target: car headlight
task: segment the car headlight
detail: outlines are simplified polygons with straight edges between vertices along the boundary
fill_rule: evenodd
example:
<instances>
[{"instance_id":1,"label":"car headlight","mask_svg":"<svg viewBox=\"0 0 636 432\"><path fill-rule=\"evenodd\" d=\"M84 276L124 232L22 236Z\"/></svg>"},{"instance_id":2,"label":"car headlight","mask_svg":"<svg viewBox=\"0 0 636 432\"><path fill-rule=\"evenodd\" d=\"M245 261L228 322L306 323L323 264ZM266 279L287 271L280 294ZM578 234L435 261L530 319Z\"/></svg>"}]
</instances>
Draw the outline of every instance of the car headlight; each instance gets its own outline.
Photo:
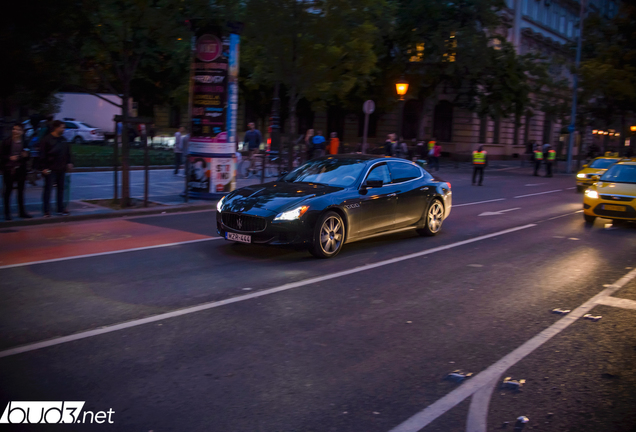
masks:
<instances>
[{"instance_id":1,"label":"car headlight","mask_svg":"<svg viewBox=\"0 0 636 432\"><path fill-rule=\"evenodd\" d=\"M224 195L218 202L216 208L219 213L220 211L221 213L223 204L225 197Z\"/></svg>"},{"instance_id":2,"label":"car headlight","mask_svg":"<svg viewBox=\"0 0 636 432\"><path fill-rule=\"evenodd\" d=\"M585 192L586 196L592 199L598 199L598 192L594 190L588 189Z\"/></svg>"},{"instance_id":3,"label":"car headlight","mask_svg":"<svg viewBox=\"0 0 636 432\"><path fill-rule=\"evenodd\" d=\"M274 220L286 220L284 221L296 220L300 218L309 208L309 206L302 206L295 208L295 209L284 212L277 215Z\"/></svg>"},{"instance_id":4,"label":"car headlight","mask_svg":"<svg viewBox=\"0 0 636 432\"><path fill-rule=\"evenodd\" d=\"M586 174L582 173L578 173L580 174L577 174L577 178L586 178Z\"/></svg>"}]
</instances>

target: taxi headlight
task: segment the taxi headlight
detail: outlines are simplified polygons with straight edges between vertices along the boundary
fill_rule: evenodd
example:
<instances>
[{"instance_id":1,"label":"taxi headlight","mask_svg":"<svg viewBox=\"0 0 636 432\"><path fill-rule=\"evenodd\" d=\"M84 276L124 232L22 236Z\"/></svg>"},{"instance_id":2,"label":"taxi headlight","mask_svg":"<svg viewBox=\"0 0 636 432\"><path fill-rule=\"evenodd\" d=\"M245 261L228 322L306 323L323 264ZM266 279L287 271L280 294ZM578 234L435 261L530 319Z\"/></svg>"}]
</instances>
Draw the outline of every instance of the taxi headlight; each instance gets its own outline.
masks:
<instances>
[{"instance_id":1,"label":"taxi headlight","mask_svg":"<svg viewBox=\"0 0 636 432\"><path fill-rule=\"evenodd\" d=\"M598 192L594 190L588 189L585 192L586 196L592 199L598 199Z\"/></svg>"},{"instance_id":2,"label":"taxi headlight","mask_svg":"<svg viewBox=\"0 0 636 432\"><path fill-rule=\"evenodd\" d=\"M291 210L281 213L276 216L274 220L290 221L299 219L304 213L308 210L309 206L301 206Z\"/></svg>"},{"instance_id":3,"label":"taxi headlight","mask_svg":"<svg viewBox=\"0 0 636 432\"><path fill-rule=\"evenodd\" d=\"M586 174L582 173L578 173L580 174L577 174L577 178L586 178Z\"/></svg>"},{"instance_id":4,"label":"taxi headlight","mask_svg":"<svg viewBox=\"0 0 636 432\"><path fill-rule=\"evenodd\" d=\"M219 213L220 211L221 213L223 204L225 197L224 195L218 202L216 208Z\"/></svg>"}]
</instances>

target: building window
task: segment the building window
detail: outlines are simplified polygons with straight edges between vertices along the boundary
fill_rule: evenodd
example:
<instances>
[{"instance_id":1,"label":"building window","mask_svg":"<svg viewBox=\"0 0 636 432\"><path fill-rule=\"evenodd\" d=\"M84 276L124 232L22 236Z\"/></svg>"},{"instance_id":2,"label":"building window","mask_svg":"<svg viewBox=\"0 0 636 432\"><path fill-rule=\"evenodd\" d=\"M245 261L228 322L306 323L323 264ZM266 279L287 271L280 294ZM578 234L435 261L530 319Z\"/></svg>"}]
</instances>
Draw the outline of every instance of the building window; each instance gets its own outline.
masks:
<instances>
[{"instance_id":1,"label":"building window","mask_svg":"<svg viewBox=\"0 0 636 432\"><path fill-rule=\"evenodd\" d=\"M440 101L436 106L434 112L434 116L433 135L441 142L450 142L452 138L453 112L453 105L448 101Z\"/></svg>"},{"instance_id":2,"label":"building window","mask_svg":"<svg viewBox=\"0 0 636 432\"><path fill-rule=\"evenodd\" d=\"M493 142L493 144L498 144L500 143L500 139L501 121L499 116L497 116L494 120Z\"/></svg>"},{"instance_id":3,"label":"building window","mask_svg":"<svg viewBox=\"0 0 636 432\"><path fill-rule=\"evenodd\" d=\"M479 139L479 143L486 143L487 136L488 122L488 117L485 115L480 117Z\"/></svg>"}]
</instances>

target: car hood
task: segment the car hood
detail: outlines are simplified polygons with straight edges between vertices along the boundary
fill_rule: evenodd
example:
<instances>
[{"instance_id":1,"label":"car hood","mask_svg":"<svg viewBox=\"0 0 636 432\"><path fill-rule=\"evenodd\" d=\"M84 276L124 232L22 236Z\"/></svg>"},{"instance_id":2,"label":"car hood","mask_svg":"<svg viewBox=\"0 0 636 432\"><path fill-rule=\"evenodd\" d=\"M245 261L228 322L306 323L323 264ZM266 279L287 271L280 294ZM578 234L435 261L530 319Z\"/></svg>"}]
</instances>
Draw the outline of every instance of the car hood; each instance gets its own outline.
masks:
<instances>
[{"instance_id":1,"label":"car hood","mask_svg":"<svg viewBox=\"0 0 636 432\"><path fill-rule=\"evenodd\" d=\"M595 174L602 175L608 169L604 168L593 168L587 167L578 172L580 174Z\"/></svg>"},{"instance_id":2,"label":"car hood","mask_svg":"<svg viewBox=\"0 0 636 432\"><path fill-rule=\"evenodd\" d=\"M342 190L342 188L323 185L312 183L300 183L274 182L266 184L250 186L239 189L228 195L223 205L223 211L240 212L247 212L252 208L268 210L274 212L279 212L311 198Z\"/></svg>"},{"instance_id":3,"label":"car hood","mask_svg":"<svg viewBox=\"0 0 636 432\"><path fill-rule=\"evenodd\" d=\"M596 185L599 194L612 195L619 195L636 196L636 184L630 183L616 183L599 181Z\"/></svg>"}]
</instances>

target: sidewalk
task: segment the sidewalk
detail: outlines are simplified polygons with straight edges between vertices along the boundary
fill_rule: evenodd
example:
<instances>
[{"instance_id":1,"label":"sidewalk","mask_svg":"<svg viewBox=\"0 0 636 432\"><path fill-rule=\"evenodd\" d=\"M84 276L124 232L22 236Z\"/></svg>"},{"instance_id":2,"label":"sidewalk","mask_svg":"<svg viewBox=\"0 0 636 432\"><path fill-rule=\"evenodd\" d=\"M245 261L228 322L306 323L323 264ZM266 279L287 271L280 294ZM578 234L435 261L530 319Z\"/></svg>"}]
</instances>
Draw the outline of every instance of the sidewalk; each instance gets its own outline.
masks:
<instances>
[{"instance_id":1,"label":"sidewalk","mask_svg":"<svg viewBox=\"0 0 636 432\"><path fill-rule=\"evenodd\" d=\"M15 190L12 195L11 206L13 221L7 222L3 219L4 213L0 221L0 227L14 226L89 219L93 218L114 217L142 214L209 209L213 209L216 201L189 198L188 203L180 194L185 190L185 179L182 173L177 176L173 174L173 169L149 170L149 201L155 204L152 207L126 210L115 210L86 202L86 200L113 199L114 190L114 171L86 172L71 173L71 198L68 206L71 216L55 216L56 203L55 188L52 193L51 200L52 218L42 218L42 203L43 179L38 180L36 186L27 184L25 190L25 205L28 213L32 215L33 219L20 219L17 215L18 211ZM144 171L130 171L130 197L143 200L144 192ZM260 178L237 179L237 188L260 183ZM118 172L119 197L121 197L121 172Z\"/></svg>"}]
</instances>

